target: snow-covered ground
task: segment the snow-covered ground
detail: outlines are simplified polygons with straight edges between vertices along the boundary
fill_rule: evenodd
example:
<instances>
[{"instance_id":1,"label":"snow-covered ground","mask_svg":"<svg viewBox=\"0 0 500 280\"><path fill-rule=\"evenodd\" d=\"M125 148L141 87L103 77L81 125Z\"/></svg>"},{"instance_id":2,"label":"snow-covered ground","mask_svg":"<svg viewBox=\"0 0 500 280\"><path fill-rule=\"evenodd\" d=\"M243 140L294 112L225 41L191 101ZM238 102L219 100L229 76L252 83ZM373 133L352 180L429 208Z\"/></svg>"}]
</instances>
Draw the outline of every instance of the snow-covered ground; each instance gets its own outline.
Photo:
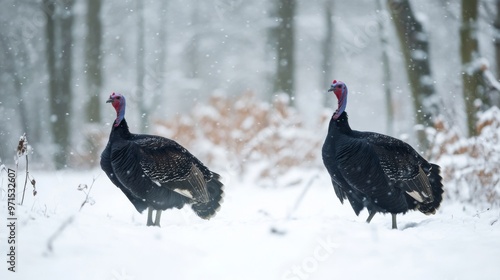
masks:
<instances>
[{"instance_id":1,"label":"snow-covered ground","mask_svg":"<svg viewBox=\"0 0 500 280\"><path fill-rule=\"evenodd\" d=\"M302 184L286 188L260 188L248 180L240 181L236 178L229 178L223 207L217 216L209 221L200 220L187 206L181 210L169 210L163 214L161 228L145 226L146 213L140 215L101 170L83 172L31 172L37 179L38 196L27 196L24 206L17 206L19 221L17 236L18 247L16 273L8 272L5 260L0 266L0 279L327 279L500 279L500 209L481 209L445 200L439 212L433 216L425 216L417 211L398 217L399 230L391 230L391 216L376 215L371 224L365 224L366 211L357 218L348 204L342 205L335 195L326 171L318 169L319 177L314 181L290 220L284 219L315 172L304 172ZM6 223L7 201L2 192L1 207L0 253L6 258ZM97 177L90 195L95 203L86 205L79 211L86 194L76 188L81 184L91 185L93 177ZM271 233L272 228L278 229L278 233ZM66 228L59 230L67 222Z\"/></svg>"}]
</instances>

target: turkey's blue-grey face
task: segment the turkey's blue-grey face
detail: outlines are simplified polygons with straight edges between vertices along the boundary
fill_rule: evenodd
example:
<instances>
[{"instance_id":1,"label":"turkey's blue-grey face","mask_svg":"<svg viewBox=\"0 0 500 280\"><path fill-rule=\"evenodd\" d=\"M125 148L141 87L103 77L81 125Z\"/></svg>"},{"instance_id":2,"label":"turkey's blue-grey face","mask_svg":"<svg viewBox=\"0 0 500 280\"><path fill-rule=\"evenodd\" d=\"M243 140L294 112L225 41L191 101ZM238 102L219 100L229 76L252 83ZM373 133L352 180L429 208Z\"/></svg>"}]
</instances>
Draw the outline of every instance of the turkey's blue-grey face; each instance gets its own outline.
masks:
<instances>
[{"instance_id":1,"label":"turkey's blue-grey face","mask_svg":"<svg viewBox=\"0 0 500 280\"><path fill-rule=\"evenodd\" d=\"M113 92L110 96L106 103L111 103L114 108L115 108L117 115L117 117L115 121L114 126L117 127L123 119L124 118L126 101L124 96L118 93Z\"/></svg>"}]
</instances>

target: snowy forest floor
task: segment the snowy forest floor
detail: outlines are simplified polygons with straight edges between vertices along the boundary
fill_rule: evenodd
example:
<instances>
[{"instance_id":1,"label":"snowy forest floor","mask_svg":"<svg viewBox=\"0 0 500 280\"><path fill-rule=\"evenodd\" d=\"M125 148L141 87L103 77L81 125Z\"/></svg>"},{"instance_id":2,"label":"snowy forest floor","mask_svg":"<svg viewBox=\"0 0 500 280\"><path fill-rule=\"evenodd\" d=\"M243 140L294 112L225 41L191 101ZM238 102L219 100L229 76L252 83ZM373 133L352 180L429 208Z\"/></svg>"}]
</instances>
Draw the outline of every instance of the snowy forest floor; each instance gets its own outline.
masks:
<instances>
[{"instance_id":1,"label":"snowy forest floor","mask_svg":"<svg viewBox=\"0 0 500 280\"><path fill-rule=\"evenodd\" d=\"M347 203L342 205L336 197L326 170L303 172L303 184L286 188L262 188L254 185L251 180L237 180L233 177L225 189L226 195L221 211L210 221L200 220L188 206L181 210L167 210L162 216L162 228L145 226L147 213L139 214L125 197L99 169L86 172L36 172L38 196L26 196L24 206L18 206L17 253L16 273L9 272L5 260L0 267L0 279L403 279L500 279L500 209L484 209L445 200L437 215L426 216L417 211L398 216L398 230L392 230L390 215L376 215L370 225L364 222L368 214L365 210L358 218ZM304 187L317 172L320 176L314 181L290 220L286 220L287 214L303 191ZM86 194L76 189L79 184L91 185L93 177L97 177L90 194L94 204L87 204L79 211ZM6 225L1 225L0 252L6 258ZM6 224L7 202L3 192L0 202L1 223ZM281 234L271 233L272 228L278 229Z\"/></svg>"}]
</instances>

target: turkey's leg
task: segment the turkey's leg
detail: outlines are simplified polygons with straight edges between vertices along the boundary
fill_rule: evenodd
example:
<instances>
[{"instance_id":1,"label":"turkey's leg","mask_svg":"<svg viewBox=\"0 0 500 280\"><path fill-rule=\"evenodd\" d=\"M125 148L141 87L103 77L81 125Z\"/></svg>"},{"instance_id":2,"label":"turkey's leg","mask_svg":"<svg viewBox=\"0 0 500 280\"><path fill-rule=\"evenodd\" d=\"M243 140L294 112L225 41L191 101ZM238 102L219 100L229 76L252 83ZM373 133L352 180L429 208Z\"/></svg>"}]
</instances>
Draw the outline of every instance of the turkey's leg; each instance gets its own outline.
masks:
<instances>
[{"instance_id":1,"label":"turkey's leg","mask_svg":"<svg viewBox=\"0 0 500 280\"><path fill-rule=\"evenodd\" d=\"M368 223L370 223L372 219L376 213L376 211L371 211L373 212L370 212L368 217L366 221Z\"/></svg>"},{"instance_id":2,"label":"turkey's leg","mask_svg":"<svg viewBox=\"0 0 500 280\"><path fill-rule=\"evenodd\" d=\"M152 219L152 215L153 209L152 207L148 207L148 211L147 226L151 226L155 224L153 222Z\"/></svg>"},{"instance_id":3,"label":"turkey's leg","mask_svg":"<svg viewBox=\"0 0 500 280\"><path fill-rule=\"evenodd\" d=\"M154 225L160 227L160 219L162 211L163 210L156 210L156 214L155 221Z\"/></svg>"},{"instance_id":4,"label":"turkey's leg","mask_svg":"<svg viewBox=\"0 0 500 280\"><path fill-rule=\"evenodd\" d=\"M392 229L397 229L396 214L392 214Z\"/></svg>"}]
</instances>

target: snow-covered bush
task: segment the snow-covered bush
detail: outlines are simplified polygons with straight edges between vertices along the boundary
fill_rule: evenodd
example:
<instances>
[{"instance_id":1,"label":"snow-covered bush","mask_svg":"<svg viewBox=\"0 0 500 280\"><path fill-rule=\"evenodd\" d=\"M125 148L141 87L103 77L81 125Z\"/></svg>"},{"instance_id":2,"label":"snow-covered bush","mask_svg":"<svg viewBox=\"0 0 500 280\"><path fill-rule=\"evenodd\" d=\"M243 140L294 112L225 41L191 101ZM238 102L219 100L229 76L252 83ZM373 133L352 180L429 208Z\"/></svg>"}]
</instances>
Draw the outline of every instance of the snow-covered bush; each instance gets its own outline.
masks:
<instances>
[{"instance_id":1,"label":"snow-covered bush","mask_svg":"<svg viewBox=\"0 0 500 280\"><path fill-rule=\"evenodd\" d=\"M497 107L493 107L488 110L479 114L479 119L477 125L478 136L467 138L461 137L457 130L447 126L445 122L438 122L433 153L442 169L442 174L445 181L445 191L448 197L454 200L487 206L496 206L500 205L500 111Z\"/></svg>"},{"instance_id":2,"label":"snow-covered bush","mask_svg":"<svg viewBox=\"0 0 500 280\"><path fill-rule=\"evenodd\" d=\"M236 98L231 98L220 96L212 96L206 104L198 104L193 107L192 111L169 120L155 120L156 134L163 135L176 140L205 162L214 170L240 176L253 176L261 180L259 184L268 185L278 184L283 186L294 182L276 182L277 178L287 172L292 172L296 168L316 167L320 165L322 137L318 137L318 133L304 127L296 110L289 106L289 98L285 95L278 95L272 104L260 101L251 93L246 93Z\"/></svg>"}]
</instances>

